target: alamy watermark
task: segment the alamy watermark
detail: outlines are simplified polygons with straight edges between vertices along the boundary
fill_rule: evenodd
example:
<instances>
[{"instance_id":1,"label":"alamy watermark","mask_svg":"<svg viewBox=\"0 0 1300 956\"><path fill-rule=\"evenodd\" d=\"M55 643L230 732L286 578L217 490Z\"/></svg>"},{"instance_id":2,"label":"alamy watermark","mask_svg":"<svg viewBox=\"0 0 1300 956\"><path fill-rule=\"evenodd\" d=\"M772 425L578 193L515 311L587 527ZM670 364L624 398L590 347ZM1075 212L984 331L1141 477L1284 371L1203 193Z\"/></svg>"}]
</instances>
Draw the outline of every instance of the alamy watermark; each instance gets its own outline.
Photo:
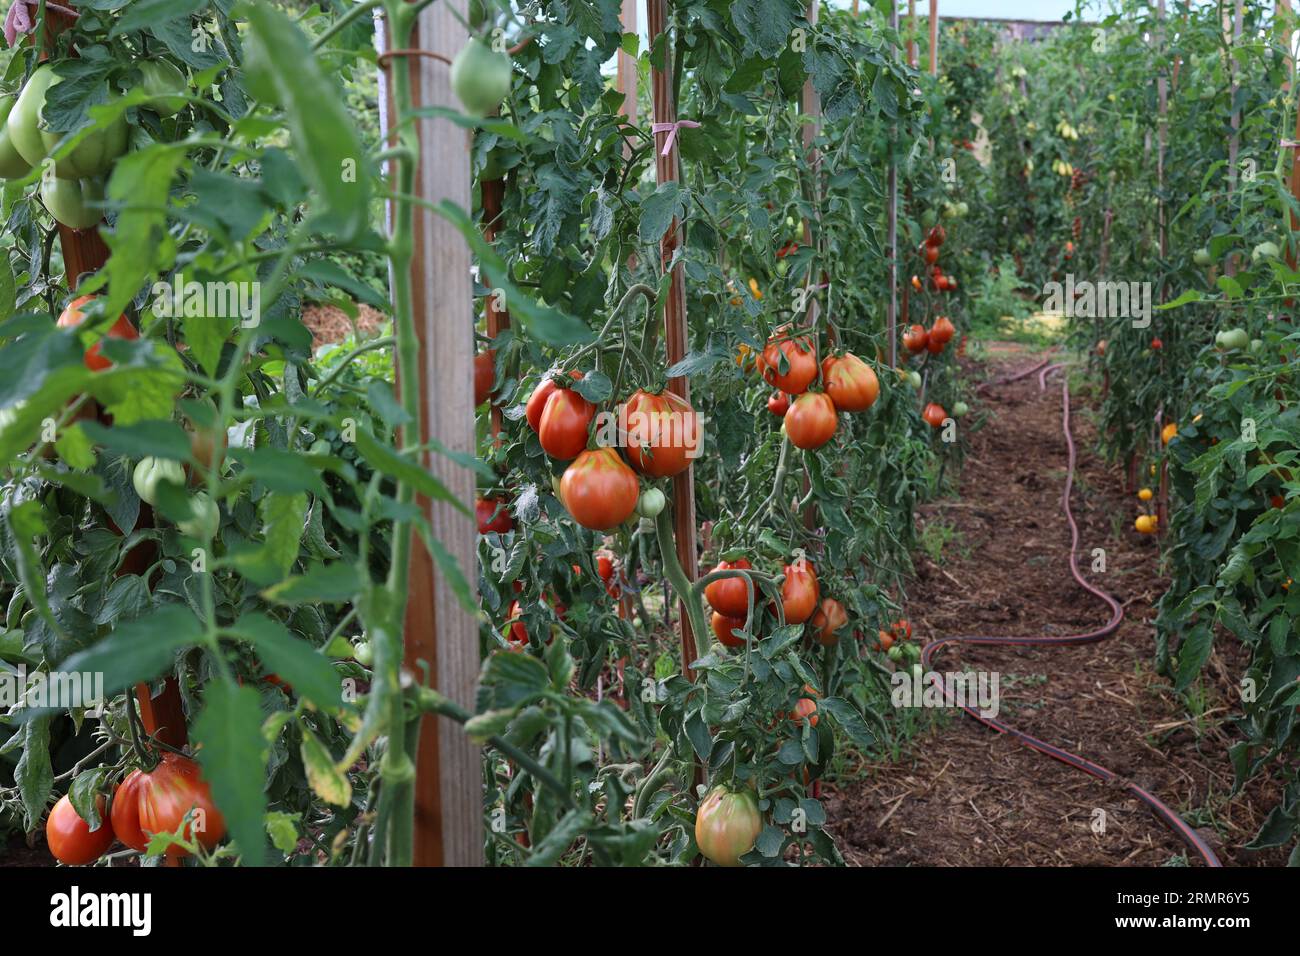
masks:
<instances>
[{"instance_id":1,"label":"alamy watermark","mask_svg":"<svg viewBox=\"0 0 1300 956\"><path fill-rule=\"evenodd\" d=\"M26 666L21 664L12 670L0 670L0 711L24 707L62 709L86 709L93 717L100 714L105 701L103 672L87 672L37 671L28 675Z\"/></svg>"},{"instance_id":2,"label":"alamy watermark","mask_svg":"<svg viewBox=\"0 0 1300 956\"><path fill-rule=\"evenodd\" d=\"M891 702L895 708L911 707L943 709L954 707L970 708L986 718L996 718L1000 709L999 697L1000 675L996 672L923 672L919 666L914 669L902 669L895 671L891 677Z\"/></svg>"},{"instance_id":3,"label":"alamy watermark","mask_svg":"<svg viewBox=\"0 0 1300 956\"><path fill-rule=\"evenodd\" d=\"M246 282L186 281L183 273L177 273L173 281L158 281L150 288L154 302L152 310L157 316L167 318L197 317L226 318L238 318L245 329L259 326L261 315L261 294L260 281Z\"/></svg>"},{"instance_id":4,"label":"alamy watermark","mask_svg":"<svg viewBox=\"0 0 1300 956\"><path fill-rule=\"evenodd\" d=\"M1042 311L1048 314L1069 317L1094 318L1130 318L1134 329L1145 329L1151 325L1153 296L1151 282L1123 282L1076 280L1072 273L1067 273L1063 283L1053 281L1044 284Z\"/></svg>"}]
</instances>

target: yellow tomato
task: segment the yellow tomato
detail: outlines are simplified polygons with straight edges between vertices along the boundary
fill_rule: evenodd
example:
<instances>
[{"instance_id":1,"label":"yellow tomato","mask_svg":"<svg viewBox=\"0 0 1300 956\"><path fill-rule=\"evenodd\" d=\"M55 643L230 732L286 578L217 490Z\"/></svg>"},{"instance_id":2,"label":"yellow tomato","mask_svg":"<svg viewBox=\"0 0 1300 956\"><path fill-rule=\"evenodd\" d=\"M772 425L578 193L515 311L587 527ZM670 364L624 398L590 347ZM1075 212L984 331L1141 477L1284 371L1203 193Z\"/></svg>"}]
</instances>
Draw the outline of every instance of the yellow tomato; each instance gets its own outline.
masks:
<instances>
[{"instance_id":1,"label":"yellow tomato","mask_svg":"<svg viewBox=\"0 0 1300 956\"><path fill-rule=\"evenodd\" d=\"M1138 498L1143 501L1150 501L1153 497L1153 493L1152 489L1143 487L1137 494Z\"/></svg>"},{"instance_id":2,"label":"yellow tomato","mask_svg":"<svg viewBox=\"0 0 1300 956\"><path fill-rule=\"evenodd\" d=\"M1168 445L1171 440L1177 435L1177 424L1171 422L1164 427L1161 434L1163 444Z\"/></svg>"}]
</instances>

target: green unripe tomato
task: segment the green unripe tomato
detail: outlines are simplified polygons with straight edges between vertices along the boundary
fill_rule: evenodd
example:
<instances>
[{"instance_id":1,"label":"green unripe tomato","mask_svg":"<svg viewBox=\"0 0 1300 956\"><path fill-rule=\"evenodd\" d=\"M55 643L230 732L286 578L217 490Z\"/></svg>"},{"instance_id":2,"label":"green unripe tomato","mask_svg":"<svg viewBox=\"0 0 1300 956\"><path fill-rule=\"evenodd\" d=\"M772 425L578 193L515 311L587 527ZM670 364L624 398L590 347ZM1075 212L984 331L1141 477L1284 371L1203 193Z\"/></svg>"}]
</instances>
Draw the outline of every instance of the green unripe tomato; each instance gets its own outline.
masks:
<instances>
[{"instance_id":1,"label":"green unripe tomato","mask_svg":"<svg viewBox=\"0 0 1300 956\"><path fill-rule=\"evenodd\" d=\"M1279 247L1273 241L1264 241L1253 248L1251 256L1252 261L1258 261L1262 258L1278 258L1280 255Z\"/></svg>"},{"instance_id":2,"label":"green unripe tomato","mask_svg":"<svg viewBox=\"0 0 1300 956\"><path fill-rule=\"evenodd\" d=\"M960 418L966 415L969 411L969 406L963 401L959 401L953 404L952 412L953 418Z\"/></svg>"},{"instance_id":3,"label":"green unripe tomato","mask_svg":"<svg viewBox=\"0 0 1300 956\"><path fill-rule=\"evenodd\" d=\"M1213 260L1207 247L1200 247L1194 254L1193 259L1195 264L1199 266L1207 266L1211 264Z\"/></svg>"},{"instance_id":4,"label":"green unripe tomato","mask_svg":"<svg viewBox=\"0 0 1300 956\"><path fill-rule=\"evenodd\" d=\"M177 523L177 527L184 534L205 541L212 539L216 534L220 525L220 514L218 506L207 493L200 491L194 494L190 501L191 509L191 518Z\"/></svg>"},{"instance_id":5,"label":"green unripe tomato","mask_svg":"<svg viewBox=\"0 0 1300 956\"><path fill-rule=\"evenodd\" d=\"M156 504L159 484L165 480L184 488L186 479L184 469L178 461L148 457L139 462L133 471L133 484L136 492L140 499L152 506Z\"/></svg>"},{"instance_id":6,"label":"green unripe tomato","mask_svg":"<svg viewBox=\"0 0 1300 956\"><path fill-rule=\"evenodd\" d=\"M102 211L92 204L103 201L104 193L102 181L92 178L77 180L62 179L54 175L52 167L48 167L42 177L40 193L42 202L56 221L69 228L76 230L90 229L99 224L103 217Z\"/></svg>"},{"instance_id":7,"label":"green unripe tomato","mask_svg":"<svg viewBox=\"0 0 1300 956\"><path fill-rule=\"evenodd\" d=\"M353 656L356 661L364 666L370 666L373 661L373 647L369 641L361 641L355 645L353 652Z\"/></svg>"},{"instance_id":8,"label":"green unripe tomato","mask_svg":"<svg viewBox=\"0 0 1300 956\"><path fill-rule=\"evenodd\" d=\"M10 142L23 160L31 167L39 166L48 154L39 125L47 90L56 78L50 65L43 65L34 71L21 91L11 111L6 118L6 128Z\"/></svg>"},{"instance_id":9,"label":"green unripe tomato","mask_svg":"<svg viewBox=\"0 0 1300 956\"><path fill-rule=\"evenodd\" d=\"M922 385L922 379L919 373L913 370L908 372L908 383L915 389L920 389Z\"/></svg>"},{"instance_id":10,"label":"green unripe tomato","mask_svg":"<svg viewBox=\"0 0 1300 956\"><path fill-rule=\"evenodd\" d=\"M141 87L151 98L148 106L164 118L172 117L186 106L186 100L180 96L171 96L167 94L185 93L188 88L186 77L174 64L165 60L146 60L135 65L142 75Z\"/></svg>"},{"instance_id":11,"label":"green unripe tomato","mask_svg":"<svg viewBox=\"0 0 1300 956\"><path fill-rule=\"evenodd\" d=\"M1247 349L1250 345L1250 339L1248 333L1242 328L1233 328L1217 334L1216 343L1225 350L1240 349Z\"/></svg>"},{"instance_id":12,"label":"green unripe tomato","mask_svg":"<svg viewBox=\"0 0 1300 956\"><path fill-rule=\"evenodd\" d=\"M964 201L960 201L955 205L955 210L957 218L965 217L969 212L969 205Z\"/></svg>"},{"instance_id":13,"label":"green unripe tomato","mask_svg":"<svg viewBox=\"0 0 1300 956\"><path fill-rule=\"evenodd\" d=\"M7 120L17 100L15 94L0 96L0 178L9 179L18 179L26 177L30 172L32 167L19 153L13 144L7 130Z\"/></svg>"},{"instance_id":14,"label":"green unripe tomato","mask_svg":"<svg viewBox=\"0 0 1300 956\"><path fill-rule=\"evenodd\" d=\"M895 643L894 645L890 646L886 653L889 659L897 663L902 661L903 657L903 647L899 644Z\"/></svg>"},{"instance_id":15,"label":"green unripe tomato","mask_svg":"<svg viewBox=\"0 0 1300 956\"><path fill-rule=\"evenodd\" d=\"M125 152L127 144L128 128L124 118L120 116L104 128L96 130L86 135L70 153L57 161L56 170L60 177L68 179L81 179L101 176L109 172L115 160ZM50 132L42 130L41 136L48 154L52 154L66 133Z\"/></svg>"},{"instance_id":16,"label":"green unripe tomato","mask_svg":"<svg viewBox=\"0 0 1300 956\"><path fill-rule=\"evenodd\" d=\"M1252 339L1249 346L1250 352L1254 354L1257 354L1262 351L1264 344L1261 339Z\"/></svg>"},{"instance_id":17,"label":"green unripe tomato","mask_svg":"<svg viewBox=\"0 0 1300 956\"><path fill-rule=\"evenodd\" d=\"M450 72L450 79L453 90L469 114L483 117L499 106L510 91L512 69L510 58L504 53L496 53L480 40L472 38L453 60Z\"/></svg>"},{"instance_id":18,"label":"green unripe tomato","mask_svg":"<svg viewBox=\"0 0 1300 956\"><path fill-rule=\"evenodd\" d=\"M646 518L654 518L661 513L666 505L666 498L663 492L656 488L649 488L640 494L636 508L637 515Z\"/></svg>"}]
</instances>

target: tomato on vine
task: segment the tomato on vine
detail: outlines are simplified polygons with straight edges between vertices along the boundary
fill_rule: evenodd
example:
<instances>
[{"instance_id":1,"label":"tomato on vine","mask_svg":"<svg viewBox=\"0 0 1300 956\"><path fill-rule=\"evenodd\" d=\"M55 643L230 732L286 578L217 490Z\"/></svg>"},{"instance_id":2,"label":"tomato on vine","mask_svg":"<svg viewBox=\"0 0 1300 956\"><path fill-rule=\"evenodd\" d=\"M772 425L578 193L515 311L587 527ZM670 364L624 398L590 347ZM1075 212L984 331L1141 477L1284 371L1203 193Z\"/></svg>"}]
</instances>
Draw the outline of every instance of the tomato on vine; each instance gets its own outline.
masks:
<instances>
[{"instance_id":1,"label":"tomato on vine","mask_svg":"<svg viewBox=\"0 0 1300 956\"><path fill-rule=\"evenodd\" d=\"M631 517L637 505L640 493L638 480L634 471L624 463L615 451L609 448L600 448L593 450L583 451L565 471L560 482L560 499L574 519L582 526L596 531L608 531L618 526Z\"/></svg>"},{"instance_id":2,"label":"tomato on vine","mask_svg":"<svg viewBox=\"0 0 1300 956\"><path fill-rule=\"evenodd\" d=\"M56 323L57 327L67 329L75 328L84 323L86 316L82 308L95 299L95 295L84 295L73 300L62 313ZM121 315L105 334L105 337L132 340L139 339L139 334L126 315ZM87 368L93 371L102 371L111 367L113 363L101 355L101 342L96 342L86 351L84 360Z\"/></svg>"},{"instance_id":3,"label":"tomato on vine","mask_svg":"<svg viewBox=\"0 0 1300 956\"><path fill-rule=\"evenodd\" d=\"M734 791L722 784L713 788L705 797L698 808L695 825L695 839L702 855L719 866L732 867L741 866L740 858L753 849L763 826L756 796L749 790Z\"/></svg>"},{"instance_id":4,"label":"tomato on vine","mask_svg":"<svg viewBox=\"0 0 1300 956\"><path fill-rule=\"evenodd\" d=\"M877 375L867 363L852 353L836 356L829 356L822 362L822 378L826 395L830 398L836 410L843 412L860 412L868 410L878 398L880 387Z\"/></svg>"},{"instance_id":5,"label":"tomato on vine","mask_svg":"<svg viewBox=\"0 0 1300 956\"><path fill-rule=\"evenodd\" d=\"M784 417L784 425L792 445L805 450L814 450L823 446L835 435L838 422L835 405L825 392L805 392L797 397Z\"/></svg>"},{"instance_id":6,"label":"tomato on vine","mask_svg":"<svg viewBox=\"0 0 1300 956\"><path fill-rule=\"evenodd\" d=\"M711 608L723 616L744 619L749 611L748 591L744 577L737 575L726 577L711 581L705 586L704 595ZM747 559L740 557L733 561L721 560L712 571L739 570L752 570L752 565Z\"/></svg>"},{"instance_id":7,"label":"tomato on vine","mask_svg":"<svg viewBox=\"0 0 1300 956\"><path fill-rule=\"evenodd\" d=\"M626 425L624 444L629 461L635 470L652 477L672 477L686 470L700 447L699 419L690 403L670 391L654 394L638 389L620 410L620 422Z\"/></svg>"},{"instance_id":8,"label":"tomato on vine","mask_svg":"<svg viewBox=\"0 0 1300 956\"><path fill-rule=\"evenodd\" d=\"M575 458L587 447L589 427L595 415L595 406L572 389L558 389L547 399L538 427L538 437L544 451L550 456L559 460L569 460Z\"/></svg>"},{"instance_id":9,"label":"tomato on vine","mask_svg":"<svg viewBox=\"0 0 1300 956\"><path fill-rule=\"evenodd\" d=\"M795 397L805 391L818 375L818 367L811 340L806 336L795 336L788 327L782 327L773 334L760 356L759 363L764 380L770 385Z\"/></svg>"},{"instance_id":10,"label":"tomato on vine","mask_svg":"<svg viewBox=\"0 0 1300 956\"><path fill-rule=\"evenodd\" d=\"M99 829L91 830L89 823L82 819L73 806L70 797L65 794L56 803L49 813L45 829L47 843L52 854L61 863L72 866L86 865L95 861L107 851L114 839L114 829L106 814L106 804L102 795L96 797L96 805L101 818Z\"/></svg>"}]
</instances>

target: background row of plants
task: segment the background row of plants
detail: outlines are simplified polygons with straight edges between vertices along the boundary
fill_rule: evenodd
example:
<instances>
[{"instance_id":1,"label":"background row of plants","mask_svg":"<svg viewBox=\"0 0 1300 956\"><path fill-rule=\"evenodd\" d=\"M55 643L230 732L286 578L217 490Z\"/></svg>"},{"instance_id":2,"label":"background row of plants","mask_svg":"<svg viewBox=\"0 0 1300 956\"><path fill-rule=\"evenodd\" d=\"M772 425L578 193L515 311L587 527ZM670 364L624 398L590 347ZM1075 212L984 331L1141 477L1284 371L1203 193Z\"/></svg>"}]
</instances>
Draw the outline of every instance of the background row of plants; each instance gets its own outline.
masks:
<instances>
[{"instance_id":1,"label":"background row of plants","mask_svg":"<svg viewBox=\"0 0 1300 956\"><path fill-rule=\"evenodd\" d=\"M1103 450L1139 485L1158 487L1167 473L1169 527L1159 529L1171 586L1160 601L1157 628L1158 667L1193 707L1215 647L1228 640L1246 646L1244 669L1230 675L1241 701L1231 755L1238 789L1257 776L1271 777L1282 796L1251 846L1295 848L1300 825L1300 768L1296 719L1300 696L1300 598L1292 584L1300 568L1300 487L1293 469L1300 437L1293 366L1299 337L1294 320L1296 204L1290 184L1297 102L1286 43L1296 24L1286 13L1246 3L1240 37L1232 39L1233 4L1170 3L1163 21L1152 3L1125 2L1103 10L1081 3L1075 22L1034 43L1001 43L992 32L963 26L945 31L944 48L951 75L950 115L977 114L991 162L973 184L972 219L993 266L1034 306L1041 304L1046 283L1066 278L1149 283L1160 308L1145 329L1126 317L1071 319L1070 341L1084 351L1101 392L1100 422ZM1167 120L1159 124L1158 79L1168 84ZM1162 134L1165 140L1162 178L1156 174Z\"/></svg>"}]
</instances>

